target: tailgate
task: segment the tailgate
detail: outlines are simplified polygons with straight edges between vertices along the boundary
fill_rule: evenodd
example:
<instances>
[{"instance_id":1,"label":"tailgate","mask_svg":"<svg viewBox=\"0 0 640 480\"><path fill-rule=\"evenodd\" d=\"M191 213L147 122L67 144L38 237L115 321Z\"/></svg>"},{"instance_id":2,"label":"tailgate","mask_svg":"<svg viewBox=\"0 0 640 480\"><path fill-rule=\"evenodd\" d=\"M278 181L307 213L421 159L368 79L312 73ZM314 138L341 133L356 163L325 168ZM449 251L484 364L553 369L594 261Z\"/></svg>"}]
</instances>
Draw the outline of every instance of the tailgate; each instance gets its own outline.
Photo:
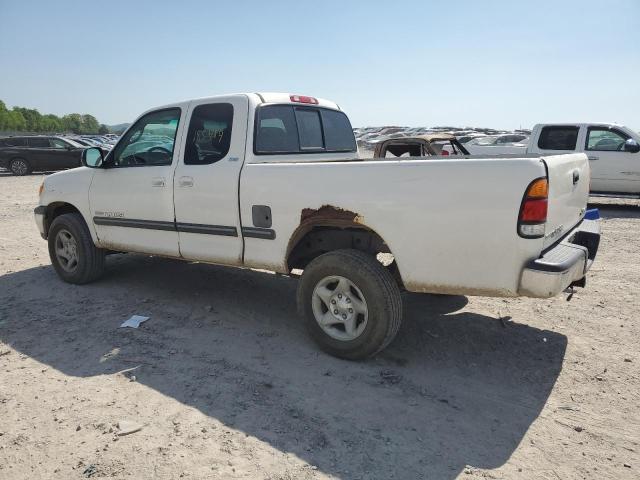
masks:
<instances>
[{"instance_id":1,"label":"tailgate","mask_svg":"<svg viewBox=\"0 0 640 480\"><path fill-rule=\"evenodd\" d=\"M542 157L547 169L549 186L548 209L546 231L543 247L546 248L556 242L573 228L583 217L586 210L590 185L590 173L588 160L585 154L580 153Z\"/></svg>"}]
</instances>

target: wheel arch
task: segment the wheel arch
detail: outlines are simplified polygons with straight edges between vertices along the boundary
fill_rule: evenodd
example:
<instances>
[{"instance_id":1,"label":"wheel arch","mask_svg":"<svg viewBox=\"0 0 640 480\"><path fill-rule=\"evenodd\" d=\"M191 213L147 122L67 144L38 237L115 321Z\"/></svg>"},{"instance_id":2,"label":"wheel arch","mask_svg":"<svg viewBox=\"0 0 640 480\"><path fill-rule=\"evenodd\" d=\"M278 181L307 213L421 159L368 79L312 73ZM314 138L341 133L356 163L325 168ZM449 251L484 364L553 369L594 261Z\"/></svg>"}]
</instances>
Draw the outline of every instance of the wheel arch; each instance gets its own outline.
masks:
<instances>
[{"instance_id":1,"label":"wheel arch","mask_svg":"<svg viewBox=\"0 0 640 480\"><path fill-rule=\"evenodd\" d=\"M286 267L288 271L295 269L303 270L313 259L327 252L344 249L354 249L371 255L376 258L386 267L390 270L400 287L403 287L401 275L391 248L377 232L363 223L362 217L352 212L329 206L324 206L319 209L303 211L300 224L290 237L286 252Z\"/></svg>"},{"instance_id":2,"label":"wheel arch","mask_svg":"<svg viewBox=\"0 0 640 480\"><path fill-rule=\"evenodd\" d=\"M53 202L47 205L44 221L45 236L48 237L49 230L52 223L58 216L69 213L76 213L80 214L86 224L86 221L83 216L79 209L72 204L67 202L57 201L59 202Z\"/></svg>"}]
</instances>

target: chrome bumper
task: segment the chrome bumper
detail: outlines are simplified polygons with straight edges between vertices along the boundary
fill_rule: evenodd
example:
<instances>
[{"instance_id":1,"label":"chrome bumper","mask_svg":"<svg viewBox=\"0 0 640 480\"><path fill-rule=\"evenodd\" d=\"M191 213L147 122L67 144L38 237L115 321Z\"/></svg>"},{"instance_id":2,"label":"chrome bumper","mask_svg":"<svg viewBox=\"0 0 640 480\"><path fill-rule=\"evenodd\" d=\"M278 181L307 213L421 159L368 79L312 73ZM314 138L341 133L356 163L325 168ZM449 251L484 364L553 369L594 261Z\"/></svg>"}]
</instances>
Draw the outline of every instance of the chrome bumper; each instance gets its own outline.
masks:
<instances>
[{"instance_id":1,"label":"chrome bumper","mask_svg":"<svg viewBox=\"0 0 640 480\"><path fill-rule=\"evenodd\" d=\"M547 298L559 294L571 285L584 286L586 274L593 262L599 246L600 234L600 227L599 220L589 220L585 219L562 241L547 251L539 258L532 261L527 264L522 274L518 293L523 296L541 298Z\"/></svg>"},{"instance_id":2,"label":"chrome bumper","mask_svg":"<svg viewBox=\"0 0 640 480\"><path fill-rule=\"evenodd\" d=\"M39 206L34 209L34 215L36 224L42 238L46 240L45 222L46 206Z\"/></svg>"}]
</instances>

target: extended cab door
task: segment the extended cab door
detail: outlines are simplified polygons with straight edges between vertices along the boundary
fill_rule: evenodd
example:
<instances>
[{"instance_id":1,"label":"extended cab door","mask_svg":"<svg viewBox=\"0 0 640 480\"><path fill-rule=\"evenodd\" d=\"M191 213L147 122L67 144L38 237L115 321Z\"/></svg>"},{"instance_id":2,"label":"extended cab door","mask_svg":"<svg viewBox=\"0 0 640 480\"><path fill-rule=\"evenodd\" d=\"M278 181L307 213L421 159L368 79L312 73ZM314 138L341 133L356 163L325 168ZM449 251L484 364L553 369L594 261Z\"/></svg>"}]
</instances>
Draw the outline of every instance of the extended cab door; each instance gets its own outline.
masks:
<instances>
[{"instance_id":1,"label":"extended cab door","mask_svg":"<svg viewBox=\"0 0 640 480\"><path fill-rule=\"evenodd\" d=\"M179 155L177 138L186 112L187 103L150 112L137 120L108 155L105 161L106 168L96 169L90 188L89 195L91 214L100 246L114 250L133 251L179 257L178 235L175 229L172 182L174 165Z\"/></svg>"},{"instance_id":2,"label":"extended cab door","mask_svg":"<svg viewBox=\"0 0 640 480\"><path fill-rule=\"evenodd\" d=\"M625 151L625 142L631 137L623 131L605 126L588 126L587 131L585 150L590 161L591 171L591 190L598 192L633 193L640 193L640 154Z\"/></svg>"},{"instance_id":3,"label":"extended cab door","mask_svg":"<svg viewBox=\"0 0 640 480\"><path fill-rule=\"evenodd\" d=\"M248 98L242 95L190 102L181 156L175 170L174 183L176 224L179 236L180 252L183 258L225 264L239 264L242 260L242 250L243 246L239 213L239 176L245 156L248 110Z\"/></svg>"}]
</instances>

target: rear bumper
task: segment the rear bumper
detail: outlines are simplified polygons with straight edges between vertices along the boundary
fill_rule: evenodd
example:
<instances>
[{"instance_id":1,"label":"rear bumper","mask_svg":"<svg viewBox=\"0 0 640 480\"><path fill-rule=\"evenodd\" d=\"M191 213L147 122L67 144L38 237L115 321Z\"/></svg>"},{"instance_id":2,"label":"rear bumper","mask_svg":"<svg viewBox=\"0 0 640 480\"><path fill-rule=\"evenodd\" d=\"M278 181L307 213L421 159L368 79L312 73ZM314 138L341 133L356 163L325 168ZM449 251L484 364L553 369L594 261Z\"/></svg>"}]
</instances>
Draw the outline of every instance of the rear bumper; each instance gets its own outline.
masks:
<instances>
[{"instance_id":1,"label":"rear bumper","mask_svg":"<svg viewBox=\"0 0 640 480\"><path fill-rule=\"evenodd\" d=\"M34 213L35 221L41 236L43 239L47 239L45 228L45 220L46 210L47 210L46 206L39 206L34 209Z\"/></svg>"},{"instance_id":2,"label":"rear bumper","mask_svg":"<svg viewBox=\"0 0 640 480\"><path fill-rule=\"evenodd\" d=\"M544 253L540 258L533 260L527 264L522 274L518 293L523 296L541 298L547 298L557 295L573 284L584 286L586 274L594 260L599 246L600 236L600 227L599 220L589 220L585 219L562 241Z\"/></svg>"}]
</instances>

